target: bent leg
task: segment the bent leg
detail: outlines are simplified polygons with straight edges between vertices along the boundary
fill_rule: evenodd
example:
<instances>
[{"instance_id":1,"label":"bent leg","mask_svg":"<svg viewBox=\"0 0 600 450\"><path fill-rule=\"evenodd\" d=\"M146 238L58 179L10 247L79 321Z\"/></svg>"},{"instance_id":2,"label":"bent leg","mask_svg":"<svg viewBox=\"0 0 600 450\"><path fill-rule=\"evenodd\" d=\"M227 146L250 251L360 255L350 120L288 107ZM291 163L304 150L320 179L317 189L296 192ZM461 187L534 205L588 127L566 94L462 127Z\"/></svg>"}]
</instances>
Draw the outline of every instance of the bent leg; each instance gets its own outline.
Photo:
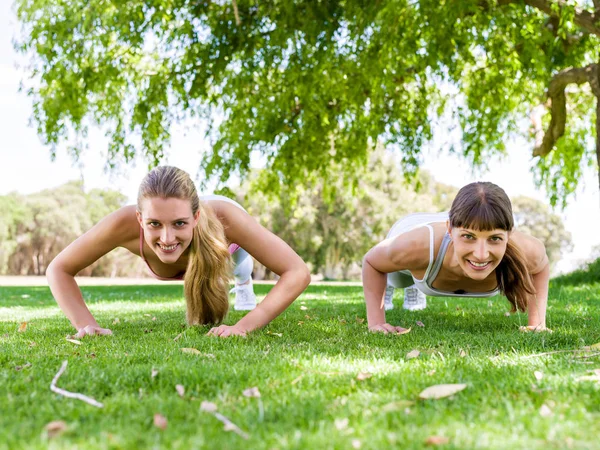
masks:
<instances>
[{"instance_id":1,"label":"bent leg","mask_svg":"<svg viewBox=\"0 0 600 450\"><path fill-rule=\"evenodd\" d=\"M236 293L235 300L234 309L240 311L245 311L254 309L256 305L256 297L253 291L252 278L251 278L253 267L253 259L244 249L240 248L231 255L235 264L233 273L235 278L236 286L230 291Z\"/></svg>"}]
</instances>

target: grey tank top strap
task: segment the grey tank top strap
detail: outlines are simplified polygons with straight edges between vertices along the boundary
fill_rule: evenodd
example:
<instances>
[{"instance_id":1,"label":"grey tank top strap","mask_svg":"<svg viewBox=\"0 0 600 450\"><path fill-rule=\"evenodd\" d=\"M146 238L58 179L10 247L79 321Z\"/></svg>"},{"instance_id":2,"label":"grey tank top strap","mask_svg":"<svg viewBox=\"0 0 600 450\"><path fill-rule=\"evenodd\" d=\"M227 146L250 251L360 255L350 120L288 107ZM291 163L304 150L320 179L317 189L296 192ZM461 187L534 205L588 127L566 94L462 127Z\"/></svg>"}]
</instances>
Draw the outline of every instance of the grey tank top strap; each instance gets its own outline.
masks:
<instances>
[{"instance_id":1,"label":"grey tank top strap","mask_svg":"<svg viewBox=\"0 0 600 450\"><path fill-rule=\"evenodd\" d=\"M438 254L433 265L429 271L428 275L423 281L431 287L434 280L435 280L443 264L444 259L449 245L451 241L450 235L446 232L443 238L439 249Z\"/></svg>"}]
</instances>

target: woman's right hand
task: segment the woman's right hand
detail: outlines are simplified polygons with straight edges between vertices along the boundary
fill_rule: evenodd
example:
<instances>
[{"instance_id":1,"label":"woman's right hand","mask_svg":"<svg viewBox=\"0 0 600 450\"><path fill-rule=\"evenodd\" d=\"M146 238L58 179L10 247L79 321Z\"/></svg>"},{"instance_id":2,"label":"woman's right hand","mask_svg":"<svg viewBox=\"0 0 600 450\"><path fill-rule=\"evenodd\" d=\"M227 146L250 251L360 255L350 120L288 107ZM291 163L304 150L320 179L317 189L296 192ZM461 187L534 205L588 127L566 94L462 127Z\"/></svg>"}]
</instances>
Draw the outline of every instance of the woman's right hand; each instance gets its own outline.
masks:
<instances>
[{"instance_id":1,"label":"woman's right hand","mask_svg":"<svg viewBox=\"0 0 600 450\"><path fill-rule=\"evenodd\" d=\"M374 332L380 332L386 334L390 333L399 335L400 334L406 334L410 330L399 326L393 326L387 323L382 323L384 324L380 324L369 326L369 331Z\"/></svg>"},{"instance_id":2,"label":"woman's right hand","mask_svg":"<svg viewBox=\"0 0 600 450\"><path fill-rule=\"evenodd\" d=\"M112 335L112 331L109 329L104 329L97 325L90 325L80 328L76 334L71 337L79 339L87 335L89 336L102 335Z\"/></svg>"}]
</instances>

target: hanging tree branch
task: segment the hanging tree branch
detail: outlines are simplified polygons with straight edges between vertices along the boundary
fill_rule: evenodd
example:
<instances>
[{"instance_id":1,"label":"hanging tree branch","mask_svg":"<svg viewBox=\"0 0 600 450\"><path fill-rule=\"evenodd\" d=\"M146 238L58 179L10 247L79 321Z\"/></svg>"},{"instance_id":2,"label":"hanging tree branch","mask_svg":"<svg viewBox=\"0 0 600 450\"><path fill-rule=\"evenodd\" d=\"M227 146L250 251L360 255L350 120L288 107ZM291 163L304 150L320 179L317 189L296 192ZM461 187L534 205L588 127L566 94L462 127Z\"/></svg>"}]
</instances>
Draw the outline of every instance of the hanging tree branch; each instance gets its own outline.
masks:
<instances>
[{"instance_id":1,"label":"hanging tree branch","mask_svg":"<svg viewBox=\"0 0 600 450\"><path fill-rule=\"evenodd\" d=\"M579 85L587 82L591 82L591 78L597 69L597 64L592 64L582 68L575 68L563 70L555 75L550 82L547 92L548 101L550 104L551 120L542 140L541 144L534 148L533 156L538 156L543 157L550 153L558 139L564 135L566 120L566 97L565 90L568 84L575 84Z\"/></svg>"}]
</instances>

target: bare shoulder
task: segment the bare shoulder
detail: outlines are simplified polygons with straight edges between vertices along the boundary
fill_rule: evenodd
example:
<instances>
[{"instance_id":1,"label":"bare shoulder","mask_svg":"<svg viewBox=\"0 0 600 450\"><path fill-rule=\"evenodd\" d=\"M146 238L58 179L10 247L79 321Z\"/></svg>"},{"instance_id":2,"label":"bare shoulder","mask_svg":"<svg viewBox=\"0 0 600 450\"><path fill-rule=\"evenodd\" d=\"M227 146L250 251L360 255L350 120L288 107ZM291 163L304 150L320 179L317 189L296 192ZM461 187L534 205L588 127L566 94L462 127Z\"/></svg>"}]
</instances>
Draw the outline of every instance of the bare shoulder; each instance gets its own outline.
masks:
<instances>
[{"instance_id":1,"label":"bare shoulder","mask_svg":"<svg viewBox=\"0 0 600 450\"><path fill-rule=\"evenodd\" d=\"M533 274L540 272L548 263L548 258L546 252L545 246L542 241L530 235L518 230L513 230L510 235L510 239L525 257L529 271Z\"/></svg>"},{"instance_id":2,"label":"bare shoulder","mask_svg":"<svg viewBox=\"0 0 600 450\"><path fill-rule=\"evenodd\" d=\"M122 242L124 243L132 239L137 239L139 236L139 230L140 226L137 219L135 205L127 205L108 215L97 223L90 231L97 227L97 231L103 234L110 234L115 242Z\"/></svg>"},{"instance_id":3,"label":"bare shoulder","mask_svg":"<svg viewBox=\"0 0 600 450\"><path fill-rule=\"evenodd\" d=\"M402 234L390 239L389 246L389 254L391 261L397 266L402 268L398 270L418 270L425 269L429 265L430 245L430 230L426 227L420 227Z\"/></svg>"},{"instance_id":4,"label":"bare shoulder","mask_svg":"<svg viewBox=\"0 0 600 450\"><path fill-rule=\"evenodd\" d=\"M135 206L125 206L103 218L90 229L65 248L52 262L53 268L59 268L73 275L91 264L105 254L118 247L131 247L139 238L139 225L137 221Z\"/></svg>"},{"instance_id":5,"label":"bare shoulder","mask_svg":"<svg viewBox=\"0 0 600 450\"><path fill-rule=\"evenodd\" d=\"M230 229L235 228L250 218L249 214L232 200L228 199L220 199L217 195L217 198L212 198L203 201L206 208L210 208L223 225L227 234Z\"/></svg>"}]
</instances>

